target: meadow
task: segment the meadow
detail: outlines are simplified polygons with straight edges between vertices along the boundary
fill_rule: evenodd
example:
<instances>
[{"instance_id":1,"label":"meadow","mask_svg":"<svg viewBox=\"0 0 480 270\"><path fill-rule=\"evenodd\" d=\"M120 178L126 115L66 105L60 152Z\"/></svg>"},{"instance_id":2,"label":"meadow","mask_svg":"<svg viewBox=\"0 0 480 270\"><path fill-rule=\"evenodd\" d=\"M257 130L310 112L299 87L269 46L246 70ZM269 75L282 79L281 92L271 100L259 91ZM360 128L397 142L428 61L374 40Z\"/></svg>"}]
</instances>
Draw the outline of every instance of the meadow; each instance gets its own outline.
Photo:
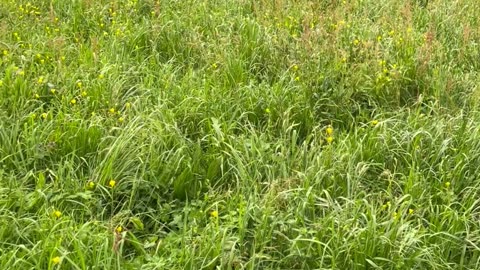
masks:
<instances>
[{"instance_id":1,"label":"meadow","mask_svg":"<svg viewBox=\"0 0 480 270\"><path fill-rule=\"evenodd\" d=\"M0 267L8 269L480 269L480 5L477 0L181 0L1 0L0 5Z\"/></svg>"}]
</instances>

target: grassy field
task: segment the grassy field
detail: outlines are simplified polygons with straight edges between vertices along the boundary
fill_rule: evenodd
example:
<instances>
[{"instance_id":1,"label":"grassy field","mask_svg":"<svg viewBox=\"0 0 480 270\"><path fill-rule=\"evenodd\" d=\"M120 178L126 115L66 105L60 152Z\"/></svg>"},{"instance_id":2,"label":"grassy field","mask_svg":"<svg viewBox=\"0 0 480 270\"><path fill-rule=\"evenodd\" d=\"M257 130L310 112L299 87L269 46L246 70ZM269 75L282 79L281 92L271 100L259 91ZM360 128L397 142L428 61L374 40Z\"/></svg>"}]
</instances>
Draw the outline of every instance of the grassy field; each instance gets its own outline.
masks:
<instances>
[{"instance_id":1,"label":"grassy field","mask_svg":"<svg viewBox=\"0 0 480 270\"><path fill-rule=\"evenodd\" d=\"M90 0L1 0L0 9L0 269L480 269L480 6L477 0L317 0L132 0L118 1Z\"/></svg>"}]
</instances>

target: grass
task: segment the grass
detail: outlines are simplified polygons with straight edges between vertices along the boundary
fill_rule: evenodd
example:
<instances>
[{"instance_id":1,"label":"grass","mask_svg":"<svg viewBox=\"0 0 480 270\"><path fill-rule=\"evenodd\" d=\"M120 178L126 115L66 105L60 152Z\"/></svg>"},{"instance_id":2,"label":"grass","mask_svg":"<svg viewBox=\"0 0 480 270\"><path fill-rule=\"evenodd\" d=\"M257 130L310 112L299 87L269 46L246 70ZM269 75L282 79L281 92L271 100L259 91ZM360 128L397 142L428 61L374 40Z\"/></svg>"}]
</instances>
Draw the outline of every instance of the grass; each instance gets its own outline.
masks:
<instances>
[{"instance_id":1,"label":"grass","mask_svg":"<svg viewBox=\"0 0 480 270\"><path fill-rule=\"evenodd\" d=\"M95 1L45 1L5 0L0 5L0 263L3 269L480 269L480 126L480 88L480 7L475 0L341 1L232 1L167 1L163 0Z\"/></svg>"}]
</instances>

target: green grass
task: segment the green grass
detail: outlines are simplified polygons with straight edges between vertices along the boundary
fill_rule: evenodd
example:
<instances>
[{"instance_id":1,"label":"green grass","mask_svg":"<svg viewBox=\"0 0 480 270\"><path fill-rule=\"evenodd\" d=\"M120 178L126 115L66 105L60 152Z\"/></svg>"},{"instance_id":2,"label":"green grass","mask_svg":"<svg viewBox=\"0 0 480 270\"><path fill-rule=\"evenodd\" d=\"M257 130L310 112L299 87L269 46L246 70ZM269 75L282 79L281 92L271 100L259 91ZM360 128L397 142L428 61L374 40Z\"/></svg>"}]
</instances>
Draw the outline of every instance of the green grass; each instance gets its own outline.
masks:
<instances>
[{"instance_id":1,"label":"green grass","mask_svg":"<svg viewBox=\"0 0 480 270\"><path fill-rule=\"evenodd\" d=\"M309 1L185 0L73 1L5 0L0 2L0 265L2 269L480 269L480 261L480 77L480 6L476 0Z\"/></svg>"}]
</instances>

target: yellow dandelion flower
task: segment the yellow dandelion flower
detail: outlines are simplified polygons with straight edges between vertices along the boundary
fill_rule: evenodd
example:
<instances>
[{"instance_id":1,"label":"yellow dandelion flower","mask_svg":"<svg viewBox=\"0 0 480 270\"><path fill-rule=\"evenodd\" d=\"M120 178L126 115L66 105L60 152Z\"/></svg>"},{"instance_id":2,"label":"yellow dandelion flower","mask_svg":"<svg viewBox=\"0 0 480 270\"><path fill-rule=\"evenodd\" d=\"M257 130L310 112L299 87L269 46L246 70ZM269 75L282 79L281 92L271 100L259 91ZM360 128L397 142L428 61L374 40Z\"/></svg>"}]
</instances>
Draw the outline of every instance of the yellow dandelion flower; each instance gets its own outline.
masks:
<instances>
[{"instance_id":1,"label":"yellow dandelion flower","mask_svg":"<svg viewBox=\"0 0 480 270\"><path fill-rule=\"evenodd\" d=\"M36 93L35 95L34 93L34 98L37 99L41 98L40 97L38 93Z\"/></svg>"},{"instance_id":2,"label":"yellow dandelion flower","mask_svg":"<svg viewBox=\"0 0 480 270\"><path fill-rule=\"evenodd\" d=\"M333 133L333 127L332 126L328 126L326 129L327 136L328 135L332 135Z\"/></svg>"},{"instance_id":3,"label":"yellow dandelion flower","mask_svg":"<svg viewBox=\"0 0 480 270\"><path fill-rule=\"evenodd\" d=\"M214 218L218 218L218 213L219 215L218 211L214 210L215 211L210 212L210 216Z\"/></svg>"},{"instance_id":4,"label":"yellow dandelion flower","mask_svg":"<svg viewBox=\"0 0 480 270\"><path fill-rule=\"evenodd\" d=\"M56 210L52 213L54 217L59 218L63 215L62 214L59 210Z\"/></svg>"},{"instance_id":5,"label":"yellow dandelion flower","mask_svg":"<svg viewBox=\"0 0 480 270\"><path fill-rule=\"evenodd\" d=\"M450 182L446 182L445 185L446 188L448 189L451 185L451 183Z\"/></svg>"},{"instance_id":6,"label":"yellow dandelion flower","mask_svg":"<svg viewBox=\"0 0 480 270\"><path fill-rule=\"evenodd\" d=\"M61 258L58 256L55 257L51 259L53 260L51 260L54 265L56 265L60 263L61 262Z\"/></svg>"},{"instance_id":7,"label":"yellow dandelion flower","mask_svg":"<svg viewBox=\"0 0 480 270\"><path fill-rule=\"evenodd\" d=\"M44 64L45 62L44 58L43 60L42 58L40 61L41 64Z\"/></svg>"},{"instance_id":8,"label":"yellow dandelion flower","mask_svg":"<svg viewBox=\"0 0 480 270\"><path fill-rule=\"evenodd\" d=\"M399 217L397 212L394 212L392 215L393 220L397 220L398 218Z\"/></svg>"},{"instance_id":9,"label":"yellow dandelion flower","mask_svg":"<svg viewBox=\"0 0 480 270\"><path fill-rule=\"evenodd\" d=\"M118 233L121 233L123 230L122 226L117 226L119 227L116 227L115 231Z\"/></svg>"},{"instance_id":10,"label":"yellow dandelion flower","mask_svg":"<svg viewBox=\"0 0 480 270\"><path fill-rule=\"evenodd\" d=\"M52 88L51 90L50 88L50 92L53 94L57 93L56 92L56 89Z\"/></svg>"},{"instance_id":11,"label":"yellow dandelion flower","mask_svg":"<svg viewBox=\"0 0 480 270\"><path fill-rule=\"evenodd\" d=\"M378 125L379 121L377 120L372 120L371 123L372 126L374 126Z\"/></svg>"},{"instance_id":12,"label":"yellow dandelion flower","mask_svg":"<svg viewBox=\"0 0 480 270\"><path fill-rule=\"evenodd\" d=\"M212 69L217 69L218 67L219 66L215 63L214 63L211 65Z\"/></svg>"},{"instance_id":13,"label":"yellow dandelion flower","mask_svg":"<svg viewBox=\"0 0 480 270\"><path fill-rule=\"evenodd\" d=\"M125 119L124 118L124 117L119 117L118 120L118 122L122 123L122 121L123 123Z\"/></svg>"},{"instance_id":14,"label":"yellow dandelion flower","mask_svg":"<svg viewBox=\"0 0 480 270\"><path fill-rule=\"evenodd\" d=\"M361 42L357 39L355 39L353 42L354 45L357 45Z\"/></svg>"},{"instance_id":15,"label":"yellow dandelion flower","mask_svg":"<svg viewBox=\"0 0 480 270\"><path fill-rule=\"evenodd\" d=\"M115 187L116 183L116 181L112 179L113 180L108 181L110 182L108 183L111 188Z\"/></svg>"},{"instance_id":16,"label":"yellow dandelion flower","mask_svg":"<svg viewBox=\"0 0 480 270\"><path fill-rule=\"evenodd\" d=\"M326 141L329 145L330 144L333 142L334 138L332 136L328 136L326 139Z\"/></svg>"},{"instance_id":17,"label":"yellow dandelion flower","mask_svg":"<svg viewBox=\"0 0 480 270\"><path fill-rule=\"evenodd\" d=\"M268 108L266 108L265 111L268 115L269 114L271 113L271 110Z\"/></svg>"},{"instance_id":18,"label":"yellow dandelion flower","mask_svg":"<svg viewBox=\"0 0 480 270\"><path fill-rule=\"evenodd\" d=\"M300 77L298 76L297 76L293 79L298 82L299 80L300 82Z\"/></svg>"},{"instance_id":19,"label":"yellow dandelion flower","mask_svg":"<svg viewBox=\"0 0 480 270\"><path fill-rule=\"evenodd\" d=\"M299 69L298 65L294 64L296 65L293 65L292 69L295 71L297 71Z\"/></svg>"},{"instance_id":20,"label":"yellow dandelion flower","mask_svg":"<svg viewBox=\"0 0 480 270\"><path fill-rule=\"evenodd\" d=\"M411 216L414 212L414 210L410 208L408 211L408 212Z\"/></svg>"},{"instance_id":21,"label":"yellow dandelion flower","mask_svg":"<svg viewBox=\"0 0 480 270\"><path fill-rule=\"evenodd\" d=\"M44 77L42 76L40 76L37 81L39 85L40 84L43 84L44 80Z\"/></svg>"},{"instance_id":22,"label":"yellow dandelion flower","mask_svg":"<svg viewBox=\"0 0 480 270\"><path fill-rule=\"evenodd\" d=\"M380 35L378 37L377 35L377 40L379 43L382 39L382 36Z\"/></svg>"},{"instance_id":23,"label":"yellow dandelion flower","mask_svg":"<svg viewBox=\"0 0 480 270\"><path fill-rule=\"evenodd\" d=\"M88 95L86 91L82 91L81 95L84 97L86 97Z\"/></svg>"},{"instance_id":24,"label":"yellow dandelion flower","mask_svg":"<svg viewBox=\"0 0 480 270\"><path fill-rule=\"evenodd\" d=\"M76 99L71 99L71 102L70 100L71 105L75 105L76 103Z\"/></svg>"},{"instance_id":25,"label":"yellow dandelion flower","mask_svg":"<svg viewBox=\"0 0 480 270\"><path fill-rule=\"evenodd\" d=\"M115 113L115 109L113 107L109 109L109 111L112 115L113 114Z\"/></svg>"},{"instance_id":26,"label":"yellow dandelion flower","mask_svg":"<svg viewBox=\"0 0 480 270\"><path fill-rule=\"evenodd\" d=\"M104 74L99 74L98 77L99 79L103 79L104 78Z\"/></svg>"},{"instance_id":27,"label":"yellow dandelion flower","mask_svg":"<svg viewBox=\"0 0 480 270\"><path fill-rule=\"evenodd\" d=\"M393 31L392 29L389 33L390 36L393 36L395 33L394 29Z\"/></svg>"},{"instance_id":28,"label":"yellow dandelion flower","mask_svg":"<svg viewBox=\"0 0 480 270\"><path fill-rule=\"evenodd\" d=\"M80 88L82 87L82 81L81 83L80 81L76 83L77 87Z\"/></svg>"},{"instance_id":29,"label":"yellow dandelion flower","mask_svg":"<svg viewBox=\"0 0 480 270\"><path fill-rule=\"evenodd\" d=\"M46 119L48 116L48 114L46 113L42 113L41 116L42 119Z\"/></svg>"}]
</instances>

